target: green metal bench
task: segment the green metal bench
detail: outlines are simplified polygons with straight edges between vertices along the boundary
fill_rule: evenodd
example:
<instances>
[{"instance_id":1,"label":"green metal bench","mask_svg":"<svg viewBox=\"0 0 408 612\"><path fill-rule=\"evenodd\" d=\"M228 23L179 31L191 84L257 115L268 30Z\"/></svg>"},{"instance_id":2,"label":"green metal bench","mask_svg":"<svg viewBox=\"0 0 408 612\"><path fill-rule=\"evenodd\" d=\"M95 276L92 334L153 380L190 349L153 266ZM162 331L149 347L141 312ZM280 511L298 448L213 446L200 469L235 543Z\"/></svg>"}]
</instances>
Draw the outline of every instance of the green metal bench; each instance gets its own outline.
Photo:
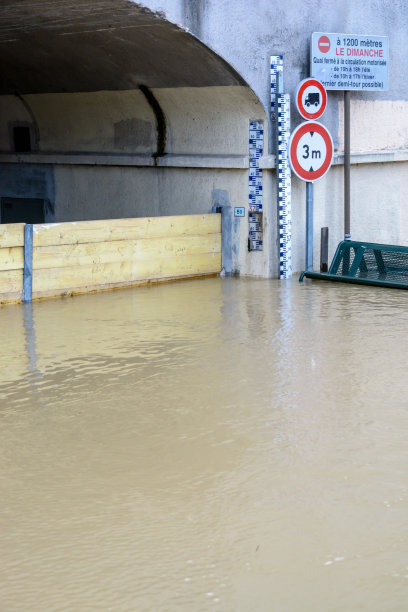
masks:
<instances>
[{"instance_id":1,"label":"green metal bench","mask_svg":"<svg viewBox=\"0 0 408 612\"><path fill-rule=\"evenodd\" d=\"M408 247L352 241L342 241L338 246L329 269L328 273L322 273L303 271L298 281L302 282L304 277L321 280L338 281L343 282L404 289L408 289Z\"/></svg>"}]
</instances>

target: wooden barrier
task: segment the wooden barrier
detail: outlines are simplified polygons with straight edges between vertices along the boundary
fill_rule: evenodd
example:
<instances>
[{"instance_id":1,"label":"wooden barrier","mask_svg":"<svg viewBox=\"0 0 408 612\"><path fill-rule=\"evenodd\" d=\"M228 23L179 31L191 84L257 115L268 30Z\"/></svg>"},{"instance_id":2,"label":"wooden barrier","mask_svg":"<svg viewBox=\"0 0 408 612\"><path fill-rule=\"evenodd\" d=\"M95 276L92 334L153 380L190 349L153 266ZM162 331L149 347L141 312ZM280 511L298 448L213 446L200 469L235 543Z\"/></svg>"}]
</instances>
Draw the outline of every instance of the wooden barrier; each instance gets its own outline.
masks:
<instances>
[{"instance_id":1,"label":"wooden barrier","mask_svg":"<svg viewBox=\"0 0 408 612\"><path fill-rule=\"evenodd\" d=\"M23 270L24 264L23 260L24 238L24 228L25 224L8 224L6 225L0 225L0 303L21 301L23 288Z\"/></svg>"},{"instance_id":2,"label":"wooden barrier","mask_svg":"<svg viewBox=\"0 0 408 612\"><path fill-rule=\"evenodd\" d=\"M96 291L179 278L220 273L221 269L221 215L217 214L107 220L33 225L33 278L32 299L36 299ZM0 225L0 303L22 301L23 297L24 240L24 224Z\"/></svg>"}]
</instances>

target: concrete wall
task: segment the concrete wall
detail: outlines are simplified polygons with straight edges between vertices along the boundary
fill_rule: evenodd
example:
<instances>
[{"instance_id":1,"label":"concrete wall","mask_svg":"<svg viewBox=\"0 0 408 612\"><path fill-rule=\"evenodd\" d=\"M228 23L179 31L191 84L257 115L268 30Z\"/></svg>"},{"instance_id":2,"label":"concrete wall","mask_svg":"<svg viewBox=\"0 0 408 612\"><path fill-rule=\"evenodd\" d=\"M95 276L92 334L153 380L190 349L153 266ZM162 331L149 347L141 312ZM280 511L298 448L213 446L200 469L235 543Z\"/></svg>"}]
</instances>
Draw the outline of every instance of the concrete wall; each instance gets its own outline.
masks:
<instances>
[{"instance_id":1,"label":"concrete wall","mask_svg":"<svg viewBox=\"0 0 408 612\"><path fill-rule=\"evenodd\" d=\"M13 121L29 122L35 120L39 135L38 150L43 153L121 153L152 154L156 152L157 140L155 115L141 90L78 93L25 95L23 103L17 96L0 96L0 151L11 151L9 124ZM248 87L224 87L180 88L163 88L151 90L164 113L166 135L165 154L210 155L248 155L248 123L250 119L267 119L263 107Z\"/></svg>"},{"instance_id":2,"label":"concrete wall","mask_svg":"<svg viewBox=\"0 0 408 612\"><path fill-rule=\"evenodd\" d=\"M71 220L86 220L91 212L93 219L149 216L176 215L197 212L207 213L211 210L214 191L224 190L228 192L230 202L236 206L246 205L241 196L246 187L246 170L227 171L218 169L152 168L141 168L110 166L95 166L57 165L55 169L56 197L55 201L56 221Z\"/></svg>"},{"instance_id":3,"label":"concrete wall","mask_svg":"<svg viewBox=\"0 0 408 612\"><path fill-rule=\"evenodd\" d=\"M351 100L350 137L353 151L368 152L381 150L408 149L408 100L388 100L360 99L353 93L352 98L357 97ZM337 140L339 144L339 150L344 150L344 103L341 99L338 104L338 121ZM372 93L369 98L374 98L376 94Z\"/></svg>"},{"instance_id":4,"label":"concrete wall","mask_svg":"<svg viewBox=\"0 0 408 612\"><path fill-rule=\"evenodd\" d=\"M53 166L48 164L0 164L0 182L1 188L0 193L0 197L22 198L26 197L44 199L54 202L55 198L54 179L54 175Z\"/></svg>"}]
</instances>

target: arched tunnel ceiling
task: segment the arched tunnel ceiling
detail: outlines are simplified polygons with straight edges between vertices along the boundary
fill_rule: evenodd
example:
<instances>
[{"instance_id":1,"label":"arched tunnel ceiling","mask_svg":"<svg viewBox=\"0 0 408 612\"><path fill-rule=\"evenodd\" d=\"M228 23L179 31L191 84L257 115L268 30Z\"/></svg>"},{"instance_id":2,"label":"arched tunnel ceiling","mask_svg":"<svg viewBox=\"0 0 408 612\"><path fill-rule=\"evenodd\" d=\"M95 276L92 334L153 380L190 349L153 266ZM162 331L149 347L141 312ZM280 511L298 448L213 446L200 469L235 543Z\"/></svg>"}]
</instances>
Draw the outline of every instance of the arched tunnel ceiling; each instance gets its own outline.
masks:
<instances>
[{"instance_id":1,"label":"arched tunnel ceiling","mask_svg":"<svg viewBox=\"0 0 408 612\"><path fill-rule=\"evenodd\" d=\"M27 0L1 0L0 13L0 94L54 93L135 89L142 85L155 88L246 85L245 81L223 60L193 36L154 13L129 0Z\"/></svg>"}]
</instances>

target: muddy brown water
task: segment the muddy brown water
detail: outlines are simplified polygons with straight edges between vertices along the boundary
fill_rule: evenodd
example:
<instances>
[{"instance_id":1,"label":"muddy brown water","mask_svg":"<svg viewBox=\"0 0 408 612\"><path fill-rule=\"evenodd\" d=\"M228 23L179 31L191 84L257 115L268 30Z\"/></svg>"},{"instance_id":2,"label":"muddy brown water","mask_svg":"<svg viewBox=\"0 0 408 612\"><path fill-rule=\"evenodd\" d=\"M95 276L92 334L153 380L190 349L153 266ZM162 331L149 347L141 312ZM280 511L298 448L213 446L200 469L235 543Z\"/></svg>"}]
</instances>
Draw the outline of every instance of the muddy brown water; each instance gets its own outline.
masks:
<instances>
[{"instance_id":1,"label":"muddy brown water","mask_svg":"<svg viewBox=\"0 0 408 612\"><path fill-rule=\"evenodd\" d=\"M408 292L320 283L213 278L0 308L1 355L0 360L1 485L0 534L0 608L1 612L198 611L215 610L268 612L399 611L408 610L408 402L407 398Z\"/></svg>"}]
</instances>

